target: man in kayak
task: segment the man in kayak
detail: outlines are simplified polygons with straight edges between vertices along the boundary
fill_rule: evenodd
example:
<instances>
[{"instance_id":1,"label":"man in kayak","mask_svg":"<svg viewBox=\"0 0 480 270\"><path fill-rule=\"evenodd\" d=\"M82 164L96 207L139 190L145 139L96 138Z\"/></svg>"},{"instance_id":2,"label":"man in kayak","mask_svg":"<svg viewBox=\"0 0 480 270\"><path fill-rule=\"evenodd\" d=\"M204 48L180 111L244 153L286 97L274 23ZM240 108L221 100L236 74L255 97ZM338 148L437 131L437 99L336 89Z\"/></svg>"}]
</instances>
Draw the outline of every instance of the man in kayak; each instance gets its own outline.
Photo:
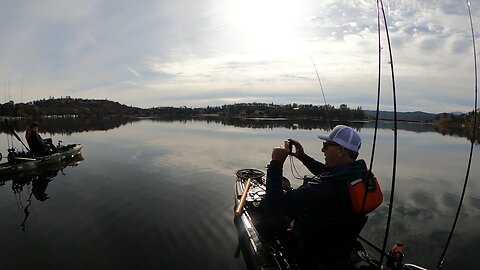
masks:
<instances>
[{"instance_id":1,"label":"man in kayak","mask_svg":"<svg viewBox=\"0 0 480 270\"><path fill-rule=\"evenodd\" d=\"M282 174L283 164L289 153L289 149L285 147L274 148L272 152L272 159L267 170L266 191L266 210L273 217L287 216L292 220L291 225L293 232L296 251L302 259L305 269L343 269L357 237L366 220L364 216L359 216L353 209L348 189L347 182L364 177L367 171L366 161L357 160L361 143L361 139L358 133L351 128L343 125L337 125L329 135L319 135L320 139L324 140L322 150L325 157L325 163L317 161L305 153L301 144L294 140L289 140L295 151L290 154L302 162L315 177L309 179L305 179L303 185L295 189L291 189L285 192L282 186Z\"/></svg>"},{"instance_id":2,"label":"man in kayak","mask_svg":"<svg viewBox=\"0 0 480 270\"><path fill-rule=\"evenodd\" d=\"M51 138L46 139L42 139L38 132L39 132L39 125L37 122L33 122L27 129L25 135L25 137L30 148L30 151L36 156L42 156L57 152L56 148L53 144Z\"/></svg>"}]
</instances>

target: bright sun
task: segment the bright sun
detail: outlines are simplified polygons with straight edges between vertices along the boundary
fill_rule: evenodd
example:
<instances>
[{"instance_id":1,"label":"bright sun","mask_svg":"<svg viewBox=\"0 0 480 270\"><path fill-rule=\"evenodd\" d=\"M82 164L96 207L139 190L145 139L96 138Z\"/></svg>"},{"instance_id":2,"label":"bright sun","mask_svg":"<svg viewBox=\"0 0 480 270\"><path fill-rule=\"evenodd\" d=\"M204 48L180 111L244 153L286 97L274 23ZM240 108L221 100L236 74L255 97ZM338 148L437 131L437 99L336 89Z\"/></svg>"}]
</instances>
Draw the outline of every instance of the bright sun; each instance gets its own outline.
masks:
<instances>
[{"instance_id":1,"label":"bright sun","mask_svg":"<svg viewBox=\"0 0 480 270\"><path fill-rule=\"evenodd\" d=\"M305 14L302 14L302 9L298 1L276 0L244 0L240 1L233 1L228 9L228 19L231 25L238 35L238 40L251 49L271 49L282 44L289 43L298 33L295 32L298 27L305 19Z\"/></svg>"}]
</instances>

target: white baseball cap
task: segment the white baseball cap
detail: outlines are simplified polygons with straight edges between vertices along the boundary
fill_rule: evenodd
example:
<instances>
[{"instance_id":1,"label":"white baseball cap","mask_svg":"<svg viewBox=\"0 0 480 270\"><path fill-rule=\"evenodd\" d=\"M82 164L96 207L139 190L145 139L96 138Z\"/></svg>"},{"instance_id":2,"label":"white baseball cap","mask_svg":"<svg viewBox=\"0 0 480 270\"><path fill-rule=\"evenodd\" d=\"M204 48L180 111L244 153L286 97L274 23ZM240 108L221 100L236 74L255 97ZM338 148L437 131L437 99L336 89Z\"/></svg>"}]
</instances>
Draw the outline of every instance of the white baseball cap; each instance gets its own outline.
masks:
<instances>
[{"instance_id":1,"label":"white baseball cap","mask_svg":"<svg viewBox=\"0 0 480 270\"><path fill-rule=\"evenodd\" d=\"M319 138L323 140L336 143L354 152L358 152L361 146L361 139L359 135L355 130L350 127L343 125L338 125L327 135L318 135L318 139Z\"/></svg>"}]
</instances>

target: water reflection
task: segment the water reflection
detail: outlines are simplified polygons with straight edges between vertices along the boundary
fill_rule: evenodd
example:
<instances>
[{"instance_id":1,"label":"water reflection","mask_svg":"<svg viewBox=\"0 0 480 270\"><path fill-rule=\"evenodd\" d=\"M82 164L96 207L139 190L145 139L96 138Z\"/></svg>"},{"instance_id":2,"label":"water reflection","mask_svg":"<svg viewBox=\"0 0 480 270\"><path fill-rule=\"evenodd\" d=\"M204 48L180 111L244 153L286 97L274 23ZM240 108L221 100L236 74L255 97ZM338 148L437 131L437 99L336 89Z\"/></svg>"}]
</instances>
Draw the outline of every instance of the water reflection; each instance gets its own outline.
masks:
<instances>
[{"instance_id":1,"label":"water reflection","mask_svg":"<svg viewBox=\"0 0 480 270\"><path fill-rule=\"evenodd\" d=\"M21 173L10 175L0 175L0 186L4 186L11 180L11 187L18 205L19 205L23 208L24 218L20 225L23 231L27 231L27 220L30 215L30 209L34 197L38 202L43 202L50 198L46 191L50 182L52 182L59 173L65 176L65 169L69 167L77 167L84 159L81 153L79 153L72 158L55 164L50 164L47 166L43 166L36 169ZM26 206L24 206L21 195L25 188L27 188L28 197Z\"/></svg>"},{"instance_id":2,"label":"water reflection","mask_svg":"<svg viewBox=\"0 0 480 270\"><path fill-rule=\"evenodd\" d=\"M478 210L480 210L480 198L469 197L468 199L473 207L474 207Z\"/></svg>"},{"instance_id":3,"label":"water reflection","mask_svg":"<svg viewBox=\"0 0 480 270\"><path fill-rule=\"evenodd\" d=\"M73 133L85 132L99 130L107 130L114 129L127 124L142 120L138 118L114 116L96 117L76 117L66 116L64 117L54 117L34 119L39 123L41 128L41 132L47 132L54 135L55 134L70 135ZM10 119L9 124L17 131L25 131L26 127L33 121L26 118ZM0 125L0 133L10 133L9 129L5 123L1 120Z\"/></svg>"},{"instance_id":4,"label":"water reflection","mask_svg":"<svg viewBox=\"0 0 480 270\"><path fill-rule=\"evenodd\" d=\"M313 129L293 128L292 124L270 128L259 128L255 123L243 128L241 123L226 124L217 121L146 119L119 126L107 131L74 132L67 136L51 136L55 139L85 144L84 162L73 170L68 170L65 179L59 172L44 192L51 198L41 202L36 199L32 191L32 184L23 186L23 204L17 213L8 180L0 190L0 234L6 243L12 243L10 248L0 253L0 259L5 269L61 269L75 261L76 269L196 269L200 266L210 269L245 269L242 260L233 259L237 243L236 231L232 221L234 174L240 168L264 168L269 161L272 148L281 144L285 138L293 138L302 142L308 154L319 160L323 160L317 135L328 127L319 126ZM469 146L467 140L454 136L442 136L427 125L401 123L399 130L398 172L389 248L397 241L405 242L406 259L431 268L435 266L448 235L460 196ZM443 269L477 269L475 246L480 237L478 222L480 218L480 186L476 180L480 178L480 166L472 166L471 177L458 225ZM382 244L388 208L392 167L392 122L382 122L378 137L374 168L386 197L383 205L371 215L362 235L378 245ZM363 141L361 158L368 160L373 138L373 123L358 123ZM35 234L23 233L19 228L30 193L32 202L28 209L31 213L26 223ZM294 186L302 184L291 176L288 162L283 170ZM0 149L6 149L7 140L0 140ZM308 174L297 161L300 175ZM474 151L474 164L478 164L479 152ZM56 260L46 260L53 252ZM30 254L26 261L20 254Z\"/></svg>"},{"instance_id":5,"label":"water reflection","mask_svg":"<svg viewBox=\"0 0 480 270\"><path fill-rule=\"evenodd\" d=\"M242 128L267 129L282 128L306 130L312 130L319 129L328 130L332 127L339 124L349 125L359 131L363 128L374 128L374 121L341 121L333 120L329 123L321 119L299 119L277 118L224 118L212 116L184 117L169 116L144 118L124 116L86 117L67 117L54 117L37 119L41 126L43 132L47 132L51 134L57 134L70 135L73 133L115 129L125 125L147 120L148 121L166 123L181 123L185 124L199 122L203 122L209 124L218 124ZM398 122L397 126L399 130L411 131L417 133L432 132L439 133L443 135L455 136L467 138L471 136L464 128L439 128L429 124L413 122ZM9 121L10 125L17 131L24 131L32 120L20 118L22 119L13 119ZM379 129L391 129L394 127L392 121L379 121ZM9 128L0 120L0 133L9 133Z\"/></svg>"},{"instance_id":6,"label":"water reflection","mask_svg":"<svg viewBox=\"0 0 480 270\"><path fill-rule=\"evenodd\" d=\"M334 119L330 123L321 119L309 119L303 118L299 119L279 118L230 118L208 117L185 118L171 117L162 117L160 118L147 118L145 119L153 122L180 123L186 124L198 122L204 122L208 124L218 124L242 128L264 129L285 128L294 130L298 129L303 130L312 130L319 129L328 130L338 124L348 125L359 131L365 128L371 129L375 127L375 122L371 120L361 121L339 121ZM470 135L466 133L464 129L459 128L455 129L440 129L428 123L414 122L407 122L401 121L396 124L399 130L409 131L417 133L433 132L445 135L455 136L468 138ZM393 121L388 121L380 120L378 124L378 129L393 129L394 125Z\"/></svg>"}]
</instances>

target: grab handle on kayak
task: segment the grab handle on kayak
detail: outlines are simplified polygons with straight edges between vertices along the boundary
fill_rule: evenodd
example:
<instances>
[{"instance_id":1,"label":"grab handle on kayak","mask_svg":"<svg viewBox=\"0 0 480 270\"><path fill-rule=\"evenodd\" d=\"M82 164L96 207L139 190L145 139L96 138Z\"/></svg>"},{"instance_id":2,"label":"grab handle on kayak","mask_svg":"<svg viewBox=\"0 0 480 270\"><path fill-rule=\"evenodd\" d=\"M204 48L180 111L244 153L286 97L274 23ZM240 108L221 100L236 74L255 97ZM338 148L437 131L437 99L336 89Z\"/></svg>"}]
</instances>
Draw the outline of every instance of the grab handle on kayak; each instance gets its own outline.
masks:
<instances>
[{"instance_id":1,"label":"grab handle on kayak","mask_svg":"<svg viewBox=\"0 0 480 270\"><path fill-rule=\"evenodd\" d=\"M235 210L235 215L239 215L242 213L243 207L245 203L247 196L249 190L251 185L251 178L250 176L247 180L245 188L243 192L240 200Z\"/></svg>"}]
</instances>

